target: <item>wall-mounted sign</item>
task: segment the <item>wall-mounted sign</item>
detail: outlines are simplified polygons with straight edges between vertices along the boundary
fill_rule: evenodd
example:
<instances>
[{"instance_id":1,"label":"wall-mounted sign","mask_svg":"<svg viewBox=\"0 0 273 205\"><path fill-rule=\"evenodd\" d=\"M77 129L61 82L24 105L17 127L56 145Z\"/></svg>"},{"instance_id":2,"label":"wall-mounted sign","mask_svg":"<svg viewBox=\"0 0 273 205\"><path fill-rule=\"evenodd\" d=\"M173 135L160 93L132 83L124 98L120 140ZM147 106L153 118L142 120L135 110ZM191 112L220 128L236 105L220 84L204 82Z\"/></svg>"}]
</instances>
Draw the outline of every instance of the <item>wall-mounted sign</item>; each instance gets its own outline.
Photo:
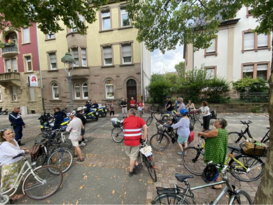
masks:
<instances>
[{"instance_id":1,"label":"wall-mounted sign","mask_svg":"<svg viewBox=\"0 0 273 205\"><path fill-rule=\"evenodd\" d=\"M29 83L29 87L38 87L39 86L38 83L38 79L36 75L29 75L28 78Z\"/></svg>"}]
</instances>

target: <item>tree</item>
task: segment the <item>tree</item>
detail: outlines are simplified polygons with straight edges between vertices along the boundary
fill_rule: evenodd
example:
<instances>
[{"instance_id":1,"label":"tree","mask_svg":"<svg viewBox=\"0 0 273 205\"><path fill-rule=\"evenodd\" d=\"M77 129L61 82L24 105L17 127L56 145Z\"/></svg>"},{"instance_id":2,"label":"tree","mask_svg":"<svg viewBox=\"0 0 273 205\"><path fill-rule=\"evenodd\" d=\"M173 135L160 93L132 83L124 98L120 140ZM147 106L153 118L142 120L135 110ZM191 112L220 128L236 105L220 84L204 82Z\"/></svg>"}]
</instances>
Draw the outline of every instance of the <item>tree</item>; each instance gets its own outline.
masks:
<instances>
[{"instance_id":1,"label":"tree","mask_svg":"<svg viewBox=\"0 0 273 205\"><path fill-rule=\"evenodd\" d=\"M22 1L1 0L0 3L0 30L4 30L6 27L10 27L13 29L18 29L27 26L29 26L33 23L38 23L38 26L43 33L48 34L51 32L55 33L59 31L64 30L64 26L60 25L60 21L63 21L64 24L70 28L77 27L77 31L82 34L86 33L88 27L86 26L82 20L82 17L90 24L96 21L96 12L102 5L107 4L108 0L99 0L95 1L87 0L71 0L67 1L51 0L26 0Z\"/></svg>"},{"instance_id":2,"label":"tree","mask_svg":"<svg viewBox=\"0 0 273 205\"><path fill-rule=\"evenodd\" d=\"M185 62L183 62L185 61L181 62L175 65L175 68L179 76L179 77L183 78L185 75Z\"/></svg>"},{"instance_id":3,"label":"tree","mask_svg":"<svg viewBox=\"0 0 273 205\"><path fill-rule=\"evenodd\" d=\"M138 35L137 40L141 42L145 42L146 47L151 51L155 49L159 49L164 53L165 50L174 49L177 44L181 45L185 43L194 45L195 50L202 48L208 48L211 39L213 39L218 31L218 27L222 21L234 18L237 10L241 9L244 4L252 8L251 12L260 24L255 30L258 33L263 33L268 34L272 31L273 25L273 1L263 0L212 0L208 1L202 0L152 0L143 1L133 0L128 0L128 5L127 9L130 18L134 20L134 26L138 29ZM273 143L273 67L271 62L271 75L269 81L270 92L269 103L269 111L271 131L270 134L270 145L268 149L267 160L262 179L255 198L255 203L262 204L271 204L273 200Z\"/></svg>"}]
</instances>

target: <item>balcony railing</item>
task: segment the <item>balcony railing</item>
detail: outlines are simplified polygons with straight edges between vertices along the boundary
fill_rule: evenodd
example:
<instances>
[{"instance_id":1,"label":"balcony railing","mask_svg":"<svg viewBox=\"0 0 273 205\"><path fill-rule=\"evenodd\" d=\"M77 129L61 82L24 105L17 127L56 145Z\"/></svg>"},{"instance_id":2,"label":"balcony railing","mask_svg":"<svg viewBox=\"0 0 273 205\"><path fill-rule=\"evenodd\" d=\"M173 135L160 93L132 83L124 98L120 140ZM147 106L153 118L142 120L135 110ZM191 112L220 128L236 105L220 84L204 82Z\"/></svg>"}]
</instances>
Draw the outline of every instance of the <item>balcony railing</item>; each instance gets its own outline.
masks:
<instances>
[{"instance_id":1,"label":"balcony railing","mask_svg":"<svg viewBox=\"0 0 273 205\"><path fill-rule=\"evenodd\" d=\"M12 72L8 73L0 73L0 82L8 82L14 80L20 80L20 74L16 72Z\"/></svg>"},{"instance_id":2,"label":"balcony railing","mask_svg":"<svg viewBox=\"0 0 273 205\"><path fill-rule=\"evenodd\" d=\"M18 49L16 44L5 44L5 46L6 47L2 48L2 57L10 57L14 55L18 54Z\"/></svg>"}]
</instances>

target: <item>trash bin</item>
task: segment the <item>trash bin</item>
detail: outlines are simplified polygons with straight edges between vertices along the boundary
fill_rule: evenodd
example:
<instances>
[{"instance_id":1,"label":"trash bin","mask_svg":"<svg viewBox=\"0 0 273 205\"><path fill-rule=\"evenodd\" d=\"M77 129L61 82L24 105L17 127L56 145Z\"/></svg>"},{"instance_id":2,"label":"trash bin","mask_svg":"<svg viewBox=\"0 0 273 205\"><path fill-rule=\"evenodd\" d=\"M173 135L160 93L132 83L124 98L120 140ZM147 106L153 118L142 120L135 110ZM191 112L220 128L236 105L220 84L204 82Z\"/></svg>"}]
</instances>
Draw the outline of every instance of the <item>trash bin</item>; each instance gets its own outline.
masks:
<instances>
[{"instance_id":1,"label":"trash bin","mask_svg":"<svg viewBox=\"0 0 273 205\"><path fill-rule=\"evenodd\" d=\"M28 114L27 111L27 107L26 106L22 106L20 107L21 115L25 115Z\"/></svg>"}]
</instances>

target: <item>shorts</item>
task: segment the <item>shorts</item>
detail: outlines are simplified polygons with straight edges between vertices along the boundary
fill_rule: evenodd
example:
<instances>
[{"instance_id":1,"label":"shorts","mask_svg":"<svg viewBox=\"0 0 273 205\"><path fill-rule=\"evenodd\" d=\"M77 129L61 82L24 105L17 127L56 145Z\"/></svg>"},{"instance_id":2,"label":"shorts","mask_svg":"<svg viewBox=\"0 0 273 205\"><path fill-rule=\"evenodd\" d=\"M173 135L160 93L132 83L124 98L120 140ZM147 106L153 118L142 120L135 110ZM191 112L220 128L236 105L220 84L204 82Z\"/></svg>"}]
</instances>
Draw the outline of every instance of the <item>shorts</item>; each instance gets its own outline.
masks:
<instances>
[{"instance_id":1,"label":"shorts","mask_svg":"<svg viewBox=\"0 0 273 205\"><path fill-rule=\"evenodd\" d=\"M72 144L74 147L79 146L79 144L78 140L71 140Z\"/></svg>"},{"instance_id":2,"label":"shorts","mask_svg":"<svg viewBox=\"0 0 273 205\"><path fill-rule=\"evenodd\" d=\"M122 107L122 113L127 113L127 107Z\"/></svg>"},{"instance_id":3,"label":"shorts","mask_svg":"<svg viewBox=\"0 0 273 205\"><path fill-rule=\"evenodd\" d=\"M127 155L128 157L129 155L130 160L134 160L136 161L138 157L139 153L139 146L125 146L125 152Z\"/></svg>"},{"instance_id":4,"label":"shorts","mask_svg":"<svg viewBox=\"0 0 273 205\"><path fill-rule=\"evenodd\" d=\"M81 129L81 136L84 136L85 134L85 129Z\"/></svg>"},{"instance_id":5,"label":"shorts","mask_svg":"<svg viewBox=\"0 0 273 205\"><path fill-rule=\"evenodd\" d=\"M188 137L186 137L178 136L177 142L180 144L182 144L187 143L188 139Z\"/></svg>"}]
</instances>

